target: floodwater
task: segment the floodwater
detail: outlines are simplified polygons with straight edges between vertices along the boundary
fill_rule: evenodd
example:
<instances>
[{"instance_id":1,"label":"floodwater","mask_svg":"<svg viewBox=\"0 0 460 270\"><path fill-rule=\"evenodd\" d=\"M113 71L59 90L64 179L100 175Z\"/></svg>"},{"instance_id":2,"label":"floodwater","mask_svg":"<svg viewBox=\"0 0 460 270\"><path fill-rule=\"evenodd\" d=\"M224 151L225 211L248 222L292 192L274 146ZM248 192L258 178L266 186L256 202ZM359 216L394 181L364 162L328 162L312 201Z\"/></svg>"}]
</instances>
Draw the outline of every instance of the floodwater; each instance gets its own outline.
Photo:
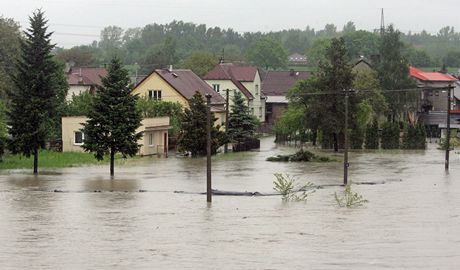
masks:
<instances>
[{"instance_id":1,"label":"floodwater","mask_svg":"<svg viewBox=\"0 0 460 270\"><path fill-rule=\"evenodd\" d=\"M272 192L274 173L288 173L300 180L326 186L312 194L307 202L282 202L279 196L238 197L234 196L214 196L212 205L206 204L206 197L198 193L205 191L205 159L175 158L145 158L116 167L116 177L111 181L107 166L63 169L50 172L34 177L27 171L1 172L0 180L0 269L460 269L460 155L452 152L450 174L444 172L444 153L431 144L427 151L382 151L367 153L350 153L350 179L355 182L374 182L382 184L370 185L354 185L353 189L370 201L365 206L351 209L337 207L333 194L344 189L338 185L342 180L342 163L269 163L264 158L275 154L293 152L294 148L275 146L272 142L273 138L265 138L259 151L216 156L213 160L213 188L230 191Z\"/></svg>"}]
</instances>

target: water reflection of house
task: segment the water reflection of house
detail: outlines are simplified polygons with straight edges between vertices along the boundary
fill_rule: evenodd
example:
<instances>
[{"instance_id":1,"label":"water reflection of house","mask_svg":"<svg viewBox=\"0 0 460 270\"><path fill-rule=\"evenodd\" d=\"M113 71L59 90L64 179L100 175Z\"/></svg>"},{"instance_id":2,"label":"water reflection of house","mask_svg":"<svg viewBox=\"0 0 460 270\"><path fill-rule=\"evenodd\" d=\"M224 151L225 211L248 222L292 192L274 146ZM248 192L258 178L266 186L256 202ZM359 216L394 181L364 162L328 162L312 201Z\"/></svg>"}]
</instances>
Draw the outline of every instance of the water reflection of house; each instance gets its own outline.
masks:
<instances>
[{"instance_id":1,"label":"water reflection of house","mask_svg":"<svg viewBox=\"0 0 460 270\"><path fill-rule=\"evenodd\" d=\"M310 72L301 72L292 70L290 71L267 71L264 78L262 82L262 91L266 97L266 121L267 125L273 125L281 116L286 110L288 105L288 101L287 96L288 92L298 81L307 79L310 75Z\"/></svg>"},{"instance_id":2,"label":"water reflection of house","mask_svg":"<svg viewBox=\"0 0 460 270\"><path fill-rule=\"evenodd\" d=\"M139 151L139 155L146 155L167 154L168 148L168 141L169 117L160 117L156 118L147 118L142 121L142 125L136 132L143 132L143 136L138 142L142 145ZM62 117L62 152L84 152L83 147L85 134L81 130L83 127L82 123L87 121L87 117Z\"/></svg>"},{"instance_id":3,"label":"water reflection of house","mask_svg":"<svg viewBox=\"0 0 460 270\"><path fill-rule=\"evenodd\" d=\"M87 92L94 94L97 87L102 85L101 78L107 76L107 70L103 68L89 67L68 67L66 71L66 78L69 85L69 89L66 98L67 102L71 100L73 95L79 95L80 93Z\"/></svg>"},{"instance_id":4,"label":"water reflection of house","mask_svg":"<svg viewBox=\"0 0 460 270\"><path fill-rule=\"evenodd\" d=\"M190 70L186 69L171 69L157 69L152 72L136 85L132 92L134 94L139 94L139 96L161 101L177 102L185 107L189 107L189 101L198 90L204 97L207 93L212 95L211 102L212 107L211 108L212 111L218 119L216 123L221 125L225 120L225 99L216 92L203 80Z\"/></svg>"},{"instance_id":5,"label":"water reflection of house","mask_svg":"<svg viewBox=\"0 0 460 270\"><path fill-rule=\"evenodd\" d=\"M232 105L232 97L234 92L237 91L241 92L247 103L252 114L256 116L261 122L265 122L265 98L261 91L261 77L257 68L253 66L239 65L228 63L221 63L216 66L204 76L204 80L217 92L224 98L226 95L226 89L230 89L229 96L229 104Z\"/></svg>"},{"instance_id":6,"label":"water reflection of house","mask_svg":"<svg viewBox=\"0 0 460 270\"><path fill-rule=\"evenodd\" d=\"M448 88L453 86L451 93L451 104L449 105L451 112L451 122L453 128L457 128L460 123L459 99L460 93L458 79L450 75L437 72L427 72L410 66L410 73L411 77L415 78L417 82L417 87L421 88L420 97L421 105L420 103L419 113L421 121L427 126L438 128L446 128L447 120L446 114L448 105Z\"/></svg>"}]
</instances>

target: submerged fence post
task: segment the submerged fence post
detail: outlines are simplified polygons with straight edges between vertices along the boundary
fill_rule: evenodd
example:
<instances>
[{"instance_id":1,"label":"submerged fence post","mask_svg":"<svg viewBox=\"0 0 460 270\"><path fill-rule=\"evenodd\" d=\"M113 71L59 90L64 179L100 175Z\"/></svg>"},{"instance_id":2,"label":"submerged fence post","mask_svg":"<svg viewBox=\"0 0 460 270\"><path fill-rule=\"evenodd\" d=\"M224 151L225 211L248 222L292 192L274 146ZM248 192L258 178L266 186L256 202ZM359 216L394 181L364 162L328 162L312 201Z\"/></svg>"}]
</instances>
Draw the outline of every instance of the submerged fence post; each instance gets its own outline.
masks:
<instances>
[{"instance_id":1,"label":"submerged fence post","mask_svg":"<svg viewBox=\"0 0 460 270\"><path fill-rule=\"evenodd\" d=\"M229 109L229 90L227 87L226 92L226 102L225 125L225 132L228 137L228 127ZM224 146L224 153L227 153L228 151L228 143L227 140Z\"/></svg>"},{"instance_id":2,"label":"submerged fence post","mask_svg":"<svg viewBox=\"0 0 460 270\"><path fill-rule=\"evenodd\" d=\"M344 138L344 165L344 185L348 185L348 166L349 168L348 159L348 110L349 96L348 94L350 90L345 90L345 102L344 100L345 106L345 119Z\"/></svg>"},{"instance_id":3,"label":"submerged fence post","mask_svg":"<svg viewBox=\"0 0 460 270\"><path fill-rule=\"evenodd\" d=\"M449 162L450 142L450 120L451 100L451 91L453 87L451 84L448 86L447 109L447 123L446 142L445 162L445 170L448 171L449 169Z\"/></svg>"},{"instance_id":4,"label":"submerged fence post","mask_svg":"<svg viewBox=\"0 0 460 270\"><path fill-rule=\"evenodd\" d=\"M205 96L207 100L207 152L207 166L206 164L207 172L207 182L206 180L207 186L207 202L212 202L212 194L211 173L211 99L212 95L210 94L206 94Z\"/></svg>"}]
</instances>

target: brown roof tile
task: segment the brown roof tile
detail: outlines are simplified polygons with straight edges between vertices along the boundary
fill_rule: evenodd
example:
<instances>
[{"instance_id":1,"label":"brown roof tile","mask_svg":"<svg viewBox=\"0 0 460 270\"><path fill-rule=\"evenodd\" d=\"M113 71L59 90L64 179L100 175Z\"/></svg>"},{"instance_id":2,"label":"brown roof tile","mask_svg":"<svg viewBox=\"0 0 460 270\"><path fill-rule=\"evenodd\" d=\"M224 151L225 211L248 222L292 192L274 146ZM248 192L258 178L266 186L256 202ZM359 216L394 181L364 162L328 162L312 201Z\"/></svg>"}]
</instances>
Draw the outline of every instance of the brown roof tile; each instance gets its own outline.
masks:
<instances>
[{"instance_id":1,"label":"brown roof tile","mask_svg":"<svg viewBox=\"0 0 460 270\"><path fill-rule=\"evenodd\" d=\"M254 99L254 97L246 87L241 82L253 82L257 73L257 68L252 66L244 66L236 65L229 63L222 63L217 65L203 77L204 80L231 80L245 96L249 99Z\"/></svg>"},{"instance_id":2,"label":"brown roof tile","mask_svg":"<svg viewBox=\"0 0 460 270\"><path fill-rule=\"evenodd\" d=\"M107 76L107 70L103 68L83 67L81 68L77 67L73 67L66 75L67 81L69 85L96 85L100 86L102 85L101 78Z\"/></svg>"},{"instance_id":3,"label":"brown roof tile","mask_svg":"<svg viewBox=\"0 0 460 270\"><path fill-rule=\"evenodd\" d=\"M285 71L268 71L262 83L262 91L265 96L286 96L289 90L295 85L297 81L307 79L312 73L303 71L299 72Z\"/></svg>"}]
</instances>

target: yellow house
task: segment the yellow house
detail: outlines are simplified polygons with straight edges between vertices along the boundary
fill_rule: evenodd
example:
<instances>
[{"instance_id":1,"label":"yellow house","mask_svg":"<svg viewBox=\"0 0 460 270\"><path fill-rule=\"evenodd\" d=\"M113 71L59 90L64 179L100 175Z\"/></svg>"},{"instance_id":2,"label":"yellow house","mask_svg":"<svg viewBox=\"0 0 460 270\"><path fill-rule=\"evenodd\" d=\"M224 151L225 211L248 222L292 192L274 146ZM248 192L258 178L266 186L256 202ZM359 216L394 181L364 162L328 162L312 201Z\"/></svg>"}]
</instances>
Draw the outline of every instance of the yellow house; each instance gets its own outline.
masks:
<instances>
[{"instance_id":1,"label":"yellow house","mask_svg":"<svg viewBox=\"0 0 460 270\"><path fill-rule=\"evenodd\" d=\"M212 96L211 101L212 111L218 119L216 123L222 125L225 123L225 99L215 91L205 82L189 69L176 69L174 70L170 69L156 69L136 85L132 92L133 94L137 94L141 97L145 97L156 100L175 102L179 103L185 107L189 107L189 101L198 90L202 95L211 94Z\"/></svg>"},{"instance_id":2,"label":"yellow house","mask_svg":"<svg viewBox=\"0 0 460 270\"><path fill-rule=\"evenodd\" d=\"M143 137L138 141L141 146L138 154L142 156L145 155L167 154L168 148L168 139L169 117L160 117L156 118L146 118L142 120L142 125L136 132L143 132ZM81 130L83 127L82 123L86 122L88 118L79 116L77 117L62 117L62 152L84 152L82 146L84 143L84 134Z\"/></svg>"}]
</instances>

